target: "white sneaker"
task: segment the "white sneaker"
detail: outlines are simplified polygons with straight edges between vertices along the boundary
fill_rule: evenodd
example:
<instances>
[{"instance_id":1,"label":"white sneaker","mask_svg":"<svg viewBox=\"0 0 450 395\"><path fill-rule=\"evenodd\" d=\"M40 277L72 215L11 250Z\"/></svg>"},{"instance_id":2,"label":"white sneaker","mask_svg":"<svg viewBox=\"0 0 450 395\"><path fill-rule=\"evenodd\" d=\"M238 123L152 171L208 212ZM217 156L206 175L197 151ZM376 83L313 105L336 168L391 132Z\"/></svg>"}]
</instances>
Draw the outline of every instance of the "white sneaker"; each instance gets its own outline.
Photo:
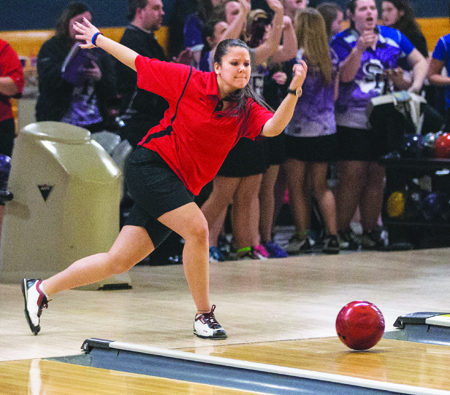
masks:
<instances>
[{"instance_id":1,"label":"white sneaker","mask_svg":"<svg viewBox=\"0 0 450 395\"><path fill-rule=\"evenodd\" d=\"M38 286L42 283L42 280L30 279L22 279L22 291L24 299L25 305L25 315L30 328L34 335L38 334L40 330L40 317L42 313L42 309L48 307L48 299Z\"/></svg>"},{"instance_id":2,"label":"white sneaker","mask_svg":"<svg viewBox=\"0 0 450 395\"><path fill-rule=\"evenodd\" d=\"M291 254L310 253L312 252L312 246L315 244L309 236L303 239L300 239L298 235L294 234L290 239L286 251L287 252Z\"/></svg>"},{"instance_id":3,"label":"white sneaker","mask_svg":"<svg viewBox=\"0 0 450 395\"><path fill-rule=\"evenodd\" d=\"M198 314L195 316L193 333L197 336L201 338L218 339L226 339L227 336L225 331L215 318L214 313L215 307L217 306L213 305L209 313Z\"/></svg>"}]
</instances>

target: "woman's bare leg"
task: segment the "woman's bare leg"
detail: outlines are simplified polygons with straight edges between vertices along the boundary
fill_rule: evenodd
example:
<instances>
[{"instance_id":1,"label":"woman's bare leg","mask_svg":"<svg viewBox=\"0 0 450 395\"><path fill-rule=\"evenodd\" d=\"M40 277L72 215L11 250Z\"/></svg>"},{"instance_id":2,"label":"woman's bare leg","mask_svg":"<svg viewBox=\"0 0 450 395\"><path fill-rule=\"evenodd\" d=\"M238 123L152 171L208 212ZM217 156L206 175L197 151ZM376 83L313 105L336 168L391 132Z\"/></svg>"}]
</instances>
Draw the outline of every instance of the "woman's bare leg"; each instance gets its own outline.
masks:
<instances>
[{"instance_id":1,"label":"woman's bare leg","mask_svg":"<svg viewBox=\"0 0 450 395\"><path fill-rule=\"evenodd\" d=\"M1 236L2 228L2 224L4 215L4 211L5 209L4 205L0 205L0 238Z\"/></svg>"},{"instance_id":2,"label":"woman's bare leg","mask_svg":"<svg viewBox=\"0 0 450 395\"><path fill-rule=\"evenodd\" d=\"M97 282L109 277L114 274L122 273L127 271L151 253L155 249L146 229L135 226L124 226L115 242L108 253L101 253L83 258L75 262L66 269L41 283L47 295L52 295L61 291Z\"/></svg>"},{"instance_id":3,"label":"woman's bare leg","mask_svg":"<svg viewBox=\"0 0 450 395\"><path fill-rule=\"evenodd\" d=\"M309 230L310 226L311 200L307 183L307 163L294 159L288 159L285 164L289 193L289 204L293 214L296 227L300 234L304 235Z\"/></svg>"},{"instance_id":4,"label":"woman's bare leg","mask_svg":"<svg viewBox=\"0 0 450 395\"><path fill-rule=\"evenodd\" d=\"M196 306L198 313L210 312L211 307L209 296L209 240L208 224L204 215L196 203L190 203L164 214L158 220L184 238L185 242L183 253L183 263L185 275Z\"/></svg>"},{"instance_id":5,"label":"woman's bare leg","mask_svg":"<svg viewBox=\"0 0 450 395\"><path fill-rule=\"evenodd\" d=\"M272 241L273 224L275 207L275 193L274 195L275 185L279 171L279 165L271 165L263 176L259 195L260 205L260 234L262 242Z\"/></svg>"},{"instance_id":6,"label":"woman's bare leg","mask_svg":"<svg viewBox=\"0 0 450 395\"><path fill-rule=\"evenodd\" d=\"M228 206L232 203L234 194L239 184L240 179L227 177L216 176L213 181L213 189L209 197L202 206L201 209L208 223L210 235L209 240L211 246L217 246L217 239L223 227L227 212Z\"/></svg>"},{"instance_id":7,"label":"woman's bare leg","mask_svg":"<svg viewBox=\"0 0 450 395\"><path fill-rule=\"evenodd\" d=\"M351 221L354 215L360 199L361 194L365 181L365 162L357 161L343 161L338 163L338 183L336 193L336 206L338 230L341 231L346 231L350 226Z\"/></svg>"},{"instance_id":8,"label":"woman's bare leg","mask_svg":"<svg viewBox=\"0 0 450 395\"><path fill-rule=\"evenodd\" d=\"M313 163L310 167L314 193L317 200L329 234L337 235L337 230L336 207L334 195L329 188L326 177L327 176L328 164L326 163Z\"/></svg>"},{"instance_id":9,"label":"woman's bare leg","mask_svg":"<svg viewBox=\"0 0 450 395\"><path fill-rule=\"evenodd\" d=\"M125 226L108 253L98 254L78 260L65 270L41 283L37 281L29 285L29 280L24 280L22 284L26 307L26 317L32 331L35 335L40 331L39 318L42 308L46 307L47 299L42 297L42 290L49 295L71 288L96 282L115 274L124 272L128 270L154 250L154 246L146 230L135 226ZM185 275L195 303L198 313L206 313L196 317L194 324L194 333L201 337L207 337L226 338L226 334L215 319L213 314L205 314L212 312L209 297L209 261L208 224L203 214L197 204L192 202L162 215L158 220L184 238L185 244L183 255L183 263Z\"/></svg>"},{"instance_id":10,"label":"woman's bare leg","mask_svg":"<svg viewBox=\"0 0 450 395\"><path fill-rule=\"evenodd\" d=\"M237 249L254 246L259 244L259 194L262 177L262 174L242 178L234 197L234 201L232 209L232 222L233 234Z\"/></svg>"},{"instance_id":11,"label":"woman's bare leg","mask_svg":"<svg viewBox=\"0 0 450 395\"><path fill-rule=\"evenodd\" d=\"M384 167L375 162L369 162L366 173L366 179L365 186L361 194L360 204L361 224L364 231L369 232L377 228L378 224L378 219L381 215L385 182L385 171Z\"/></svg>"},{"instance_id":12,"label":"woman's bare leg","mask_svg":"<svg viewBox=\"0 0 450 395\"><path fill-rule=\"evenodd\" d=\"M274 190L274 209L273 224L276 224L279 215L284 204L287 186L286 171L285 162L279 166L278 176L275 183Z\"/></svg>"},{"instance_id":13,"label":"woman's bare leg","mask_svg":"<svg viewBox=\"0 0 450 395\"><path fill-rule=\"evenodd\" d=\"M218 239L219 235L223 232L224 228L224 225L226 218L228 210L228 207L224 209L215 223L211 224L208 223L209 229L209 247L213 246L217 247L218 243Z\"/></svg>"}]
</instances>

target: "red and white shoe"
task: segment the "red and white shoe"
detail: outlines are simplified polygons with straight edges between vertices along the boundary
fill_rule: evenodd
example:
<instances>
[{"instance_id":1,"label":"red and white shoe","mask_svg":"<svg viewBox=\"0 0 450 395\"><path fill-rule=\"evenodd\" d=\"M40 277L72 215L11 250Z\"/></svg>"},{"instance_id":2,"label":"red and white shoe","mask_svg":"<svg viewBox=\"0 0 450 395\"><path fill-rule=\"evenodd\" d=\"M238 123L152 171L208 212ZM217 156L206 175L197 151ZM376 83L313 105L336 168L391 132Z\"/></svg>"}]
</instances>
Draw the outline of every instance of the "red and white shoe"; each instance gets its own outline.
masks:
<instances>
[{"instance_id":1,"label":"red and white shoe","mask_svg":"<svg viewBox=\"0 0 450 395\"><path fill-rule=\"evenodd\" d=\"M209 313L196 314L194 322L194 328L193 333L197 336L201 338L210 339L226 339L227 335L225 331L215 318L214 313L215 307L217 306L213 305Z\"/></svg>"},{"instance_id":2,"label":"red and white shoe","mask_svg":"<svg viewBox=\"0 0 450 395\"><path fill-rule=\"evenodd\" d=\"M48 300L46 296L42 291L40 287L42 280L38 279L22 279L22 291L24 299L25 305L25 315L30 328L34 335L38 334L40 330L40 317L42 313L42 309L48 307Z\"/></svg>"}]
</instances>

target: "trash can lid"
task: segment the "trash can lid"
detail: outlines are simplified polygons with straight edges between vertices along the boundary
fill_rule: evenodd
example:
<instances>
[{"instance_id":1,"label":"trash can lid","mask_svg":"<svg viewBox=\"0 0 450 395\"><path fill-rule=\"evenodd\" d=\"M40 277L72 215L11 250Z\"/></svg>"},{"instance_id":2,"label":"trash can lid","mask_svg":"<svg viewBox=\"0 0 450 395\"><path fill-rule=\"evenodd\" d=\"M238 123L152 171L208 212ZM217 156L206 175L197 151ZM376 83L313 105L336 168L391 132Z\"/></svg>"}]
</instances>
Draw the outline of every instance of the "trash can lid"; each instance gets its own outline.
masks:
<instances>
[{"instance_id":1,"label":"trash can lid","mask_svg":"<svg viewBox=\"0 0 450 395\"><path fill-rule=\"evenodd\" d=\"M45 140L70 144L83 144L90 141L90 133L88 130L66 123L45 121L47 122L39 122L30 124L24 127L21 131L21 133L40 140Z\"/></svg>"}]
</instances>

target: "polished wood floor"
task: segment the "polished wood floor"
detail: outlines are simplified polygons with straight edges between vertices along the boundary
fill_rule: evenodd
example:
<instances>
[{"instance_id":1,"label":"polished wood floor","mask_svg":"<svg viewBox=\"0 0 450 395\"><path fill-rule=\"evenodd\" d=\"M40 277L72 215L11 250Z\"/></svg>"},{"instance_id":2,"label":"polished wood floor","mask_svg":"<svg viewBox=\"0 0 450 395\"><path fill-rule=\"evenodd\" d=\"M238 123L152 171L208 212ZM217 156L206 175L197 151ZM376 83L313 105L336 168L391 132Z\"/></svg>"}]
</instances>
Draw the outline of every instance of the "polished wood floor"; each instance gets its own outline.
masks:
<instances>
[{"instance_id":1,"label":"polished wood floor","mask_svg":"<svg viewBox=\"0 0 450 395\"><path fill-rule=\"evenodd\" d=\"M393 330L393 323L399 315L421 311L450 312L448 293L448 269L450 262L450 249L430 250L341 254L337 256L315 255L276 260L228 262L211 265L211 300L217 305L216 316L229 334L228 340L216 342L195 338L192 334L192 323L195 310L180 265L160 267L138 266L130 272L133 289L118 291L67 291L57 295L41 318L42 332L37 336L32 335L23 316L23 301L19 285L0 284L0 367L0 383L13 382L15 367L27 377L11 393L30 393L33 367L40 366L40 381L48 383L47 393L77 393L51 387L61 385L57 369L68 370L68 365L40 359L78 354L83 340L93 337L173 349L179 349L239 359L259 358L257 350L267 349L272 357L283 346L288 346L289 352L279 352L279 364L290 367L291 361L280 361L283 355L298 355L292 359L297 368L321 371L326 367L332 373L369 378L369 373L383 380L404 383L401 365L415 372L409 385L449 389L450 348L383 339L371 352L353 353L338 341L334 328L335 318L341 307L352 300L369 300L380 308L386 318L386 330ZM123 373L104 371L109 381L126 382ZM185 393L225 393L211 388ZM236 350L241 346L248 354L242 358ZM309 364L315 354L316 362ZM393 358L398 353L403 358ZM93 368L77 367L82 370Z\"/></svg>"},{"instance_id":2,"label":"polished wood floor","mask_svg":"<svg viewBox=\"0 0 450 395\"><path fill-rule=\"evenodd\" d=\"M363 352L351 351L345 348L337 337L331 338L308 339L293 341L283 341L241 345L216 346L213 350L207 351L203 349L187 350L192 352L225 358L268 364L323 373L341 375L390 383L441 390L450 390L450 347L386 339L382 339L374 348Z\"/></svg>"},{"instance_id":3,"label":"polished wood floor","mask_svg":"<svg viewBox=\"0 0 450 395\"><path fill-rule=\"evenodd\" d=\"M64 363L44 360L35 359L0 363L0 376L1 386L0 393L10 395L14 394L49 395L77 395L86 394L95 395L99 394L116 395L138 395L142 394L151 395L187 395L191 394L200 395L242 395L257 394L252 392L194 383L120 372L75 365L68 365Z\"/></svg>"}]
</instances>

